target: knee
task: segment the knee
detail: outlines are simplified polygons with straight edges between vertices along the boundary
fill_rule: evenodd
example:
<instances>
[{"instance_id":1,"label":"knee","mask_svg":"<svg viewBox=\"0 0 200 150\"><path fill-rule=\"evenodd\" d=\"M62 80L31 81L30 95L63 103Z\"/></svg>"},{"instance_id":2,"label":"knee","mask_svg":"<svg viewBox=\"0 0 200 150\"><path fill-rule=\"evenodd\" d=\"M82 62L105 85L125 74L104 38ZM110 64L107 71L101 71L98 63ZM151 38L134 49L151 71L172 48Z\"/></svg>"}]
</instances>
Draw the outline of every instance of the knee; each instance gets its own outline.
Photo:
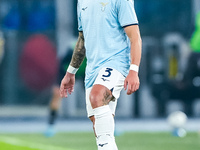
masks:
<instances>
[{"instance_id":1,"label":"knee","mask_svg":"<svg viewBox=\"0 0 200 150\"><path fill-rule=\"evenodd\" d=\"M98 107L102 106L102 101L103 97L100 93L96 92L91 92L90 95L89 99L90 98L91 105L93 109Z\"/></svg>"}]
</instances>

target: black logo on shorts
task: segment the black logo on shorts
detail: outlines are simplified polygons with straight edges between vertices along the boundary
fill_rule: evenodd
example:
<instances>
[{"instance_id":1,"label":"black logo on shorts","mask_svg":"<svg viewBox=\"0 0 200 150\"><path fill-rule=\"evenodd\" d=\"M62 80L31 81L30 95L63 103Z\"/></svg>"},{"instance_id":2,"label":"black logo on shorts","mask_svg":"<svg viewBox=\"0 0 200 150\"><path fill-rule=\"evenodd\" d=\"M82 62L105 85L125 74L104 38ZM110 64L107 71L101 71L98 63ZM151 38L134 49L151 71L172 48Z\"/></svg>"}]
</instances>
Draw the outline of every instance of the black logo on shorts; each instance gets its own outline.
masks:
<instances>
[{"instance_id":1,"label":"black logo on shorts","mask_svg":"<svg viewBox=\"0 0 200 150\"><path fill-rule=\"evenodd\" d=\"M86 8L82 8L83 12L84 11L89 7L84 7Z\"/></svg>"},{"instance_id":2,"label":"black logo on shorts","mask_svg":"<svg viewBox=\"0 0 200 150\"><path fill-rule=\"evenodd\" d=\"M103 144L99 144L100 147L104 147L103 146L108 144L109 143L105 143Z\"/></svg>"},{"instance_id":3,"label":"black logo on shorts","mask_svg":"<svg viewBox=\"0 0 200 150\"><path fill-rule=\"evenodd\" d=\"M100 78L104 81L111 81L104 78Z\"/></svg>"}]
</instances>

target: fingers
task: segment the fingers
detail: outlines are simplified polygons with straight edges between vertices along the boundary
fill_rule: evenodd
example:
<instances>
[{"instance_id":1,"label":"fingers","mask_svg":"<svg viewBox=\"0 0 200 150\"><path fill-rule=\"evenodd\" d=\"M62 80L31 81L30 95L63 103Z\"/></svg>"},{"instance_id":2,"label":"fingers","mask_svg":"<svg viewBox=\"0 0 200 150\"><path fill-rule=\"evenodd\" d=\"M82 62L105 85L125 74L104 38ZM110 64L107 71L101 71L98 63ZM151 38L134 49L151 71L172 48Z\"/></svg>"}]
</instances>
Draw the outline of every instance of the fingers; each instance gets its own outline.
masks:
<instances>
[{"instance_id":1,"label":"fingers","mask_svg":"<svg viewBox=\"0 0 200 150\"><path fill-rule=\"evenodd\" d=\"M124 85L124 90L128 89L127 88L127 83L128 83L126 79L125 78Z\"/></svg>"},{"instance_id":2,"label":"fingers","mask_svg":"<svg viewBox=\"0 0 200 150\"><path fill-rule=\"evenodd\" d=\"M72 86L68 87L61 83L60 90L60 96L62 97L66 97L67 99L68 95L69 93L71 95L74 90L74 87Z\"/></svg>"},{"instance_id":3,"label":"fingers","mask_svg":"<svg viewBox=\"0 0 200 150\"><path fill-rule=\"evenodd\" d=\"M139 83L131 83L133 84L129 83L128 82L128 86L127 95L129 95L135 92L139 89Z\"/></svg>"},{"instance_id":4,"label":"fingers","mask_svg":"<svg viewBox=\"0 0 200 150\"><path fill-rule=\"evenodd\" d=\"M61 82L60 91L60 96L63 97L67 97L68 96L67 93L67 89L65 89L63 84Z\"/></svg>"},{"instance_id":5,"label":"fingers","mask_svg":"<svg viewBox=\"0 0 200 150\"><path fill-rule=\"evenodd\" d=\"M67 90L68 89L64 89L63 92L63 97L67 97L66 98L68 97Z\"/></svg>"},{"instance_id":6,"label":"fingers","mask_svg":"<svg viewBox=\"0 0 200 150\"><path fill-rule=\"evenodd\" d=\"M68 93L71 95L74 89L72 88L74 87L72 87L68 89Z\"/></svg>"},{"instance_id":7,"label":"fingers","mask_svg":"<svg viewBox=\"0 0 200 150\"><path fill-rule=\"evenodd\" d=\"M135 91L137 91L139 89L140 83L137 83L135 87Z\"/></svg>"},{"instance_id":8,"label":"fingers","mask_svg":"<svg viewBox=\"0 0 200 150\"><path fill-rule=\"evenodd\" d=\"M128 83L128 87L127 94L129 95L133 93L133 89L132 91L133 87L132 85Z\"/></svg>"},{"instance_id":9,"label":"fingers","mask_svg":"<svg viewBox=\"0 0 200 150\"><path fill-rule=\"evenodd\" d=\"M63 97L67 98L69 93L70 95L72 92L72 91L68 89L64 89L60 91L60 96Z\"/></svg>"},{"instance_id":10,"label":"fingers","mask_svg":"<svg viewBox=\"0 0 200 150\"><path fill-rule=\"evenodd\" d=\"M61 82L60 89L60 96L63 97L68 97L68 94L72 94L72 93L74 89L75 79L75 75L73 74L66 74L63 78Z\"/></svg>"}]
</instances>

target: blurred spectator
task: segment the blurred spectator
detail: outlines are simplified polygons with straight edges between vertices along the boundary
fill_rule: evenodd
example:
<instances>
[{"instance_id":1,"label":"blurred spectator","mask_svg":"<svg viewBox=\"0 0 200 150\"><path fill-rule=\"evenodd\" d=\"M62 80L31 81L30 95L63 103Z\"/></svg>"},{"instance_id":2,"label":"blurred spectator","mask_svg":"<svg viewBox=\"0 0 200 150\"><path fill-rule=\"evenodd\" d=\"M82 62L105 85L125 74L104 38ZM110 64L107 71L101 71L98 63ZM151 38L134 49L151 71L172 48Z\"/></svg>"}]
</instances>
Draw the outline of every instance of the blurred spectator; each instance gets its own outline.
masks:
<instances>
[{"instance_id":1,"label":"blurred spectator","mask_svg":"<svg viewBox=\"0 0 200 150\"><path fill-rule=\"evenodd\" d=\"M185 110L187 115L192 115L193 111L192 107L192 103L195 99L200 97L199 91L200 89L200 12L199 12L196 17L196 21L195 30L190 41L191 53L188 59L188 62L186 68L182 85L182 90L183 94L182 94L185 100L186 104ZM179 82L179 86L181 85Z\"/></svg>"},{"instance_id":2,"label":"blurred spectator","mask_svg":"<svg viewBox=\"0 0 200 150\"><path fill-rule=\"evenodd\" d=\"M66 65L67 67L70 62L71 58L71 51L70 49L68 54L62 59L60 61L59 69L56 82L54 84L51 90L52 94L49 106L49 111L48 126L46 131L45 132L45 136L50 137L51 137L56 133L55 128L55 122L58 116L58 109L59 111L61 101L60 92L59 86L61 82L62 78L65 74L66 70Z\"/></svg>"}]
</instances>

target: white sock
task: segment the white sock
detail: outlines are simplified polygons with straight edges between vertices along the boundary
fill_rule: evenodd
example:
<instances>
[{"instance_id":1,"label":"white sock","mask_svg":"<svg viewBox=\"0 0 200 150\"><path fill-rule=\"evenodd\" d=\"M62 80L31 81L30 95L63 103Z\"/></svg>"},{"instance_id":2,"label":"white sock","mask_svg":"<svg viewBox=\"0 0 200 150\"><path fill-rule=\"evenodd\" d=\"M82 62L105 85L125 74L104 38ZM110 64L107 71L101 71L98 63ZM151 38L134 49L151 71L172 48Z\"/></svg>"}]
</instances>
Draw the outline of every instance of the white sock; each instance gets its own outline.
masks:
<instances>
[{"instance_id":1,"label":"white sock","mask_svg":"<svg viewBox=\"0 0 200 150\"><path fill-rule=\"evenodd\" d=\"M94 109L95 125L95 130L97 137L96 139L97 141L98 150L117 150L117 147L115 142L114 133L114 119L110 109L108 105L104 106L102 106Z\"/></svg>"}]
</instances>

